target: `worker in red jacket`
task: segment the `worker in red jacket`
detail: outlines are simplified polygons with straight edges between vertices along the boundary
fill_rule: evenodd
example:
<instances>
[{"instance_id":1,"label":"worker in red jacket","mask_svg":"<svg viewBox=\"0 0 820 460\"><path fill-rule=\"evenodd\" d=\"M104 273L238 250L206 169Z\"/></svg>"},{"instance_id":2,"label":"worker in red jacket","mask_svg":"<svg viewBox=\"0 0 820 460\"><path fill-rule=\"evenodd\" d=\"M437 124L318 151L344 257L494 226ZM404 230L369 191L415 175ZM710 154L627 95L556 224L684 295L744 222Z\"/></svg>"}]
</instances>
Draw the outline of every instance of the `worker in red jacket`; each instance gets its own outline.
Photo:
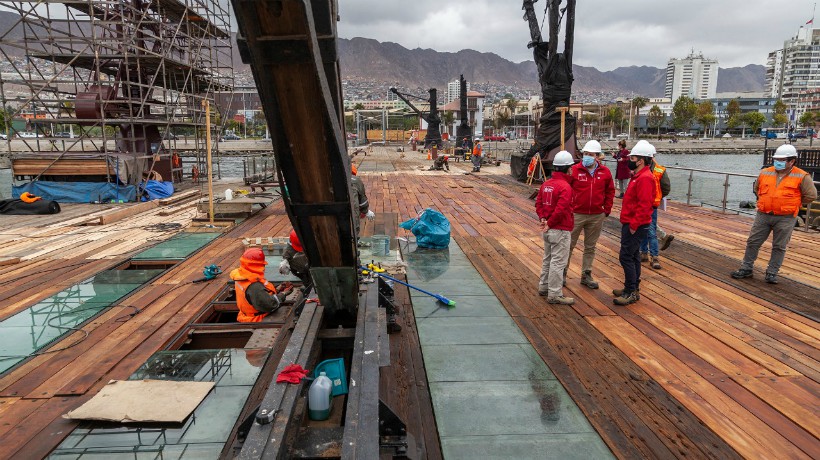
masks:
<instances>
[{"instance_id":1,"label":"worker in red jacket","mask_svg":"<svg viewBox=\"0 0 820 460\"><path fill-rule=\"evenodd\" d=\"M614 290L613 295L618 296L614 300L615 305L627 305L639 301L639 287L641 271L640 246L642 240L646 237L652 218L656 187L656 182L650 167L655 154L655 148L645 140L641 140L633 148L629 156L628 166L633 172L633 176L627 187L623 200L620 218L622 225L621 243L619 257L625 275L624 288Z\"/></svg>"},{"instance_id":2,"label":"worker in red jacket","mask_svg":"<svg viewBox=\"0 0 820 460\"><path fill-rule=\"evenodd\" d=\"M562 290L564 269L568 261L570 241L570 233L574 225L574 219L572 209L572 200L573 192L570 184L571 178L567 173L574 160L568 151L559 151L553 161L553 172L550 179L544 182L540 188L536 198L536 212L540 221L539 225L544 243L544 252L538 290L540 296L546 296L549 304L573 305L574 298L565 297Z\"/></svg>"},{"instance_id":3,"label":"worker in red jacket","mask_svg":"<svg viewBox=\"0 0 820 460\"><path fill-rule=\"evenodd\" d=\"M600 163L598 156L601 152L601 144L595 140L591 140L584 144L582 161L574 165L571 169L573 196L574 227L571 233L571 238L568 262L582 230L584 234L584 249L580 283L591 289L598 289L598 283L592 278L592 265L595 257L596 245L601 233L604 220L611 212L615 194L615 187L611 172L608 168ZM566 278L567 267L563 276Z\"/></svg>"}]
</instances>

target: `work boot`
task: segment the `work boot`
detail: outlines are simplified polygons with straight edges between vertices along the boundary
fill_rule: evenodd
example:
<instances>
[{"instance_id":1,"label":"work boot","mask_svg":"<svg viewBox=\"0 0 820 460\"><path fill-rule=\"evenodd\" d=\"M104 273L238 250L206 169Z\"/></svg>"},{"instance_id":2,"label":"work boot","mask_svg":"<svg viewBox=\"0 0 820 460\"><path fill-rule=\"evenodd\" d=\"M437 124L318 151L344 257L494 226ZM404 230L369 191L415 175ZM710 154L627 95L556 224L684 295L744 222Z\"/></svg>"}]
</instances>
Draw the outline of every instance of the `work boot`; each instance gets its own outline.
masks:
<instances>
[{"instance_id":1,"label":"work boot","mask_svg":"<svg viewBox=\"0 0 820 460\"><path fill-rule=\"evenodd\" d=\"M612 292L613 295L617 297L623 297L624 291L624 289L614 289ZM639 288L634 291L634 294L638 300L640 299L639 290L640 292Z\"/></svg>"},{"instance_id":2,"label":"work boot","mask_svg":"<svg viewBox=\"0 0 820 460\"><path fill-rule=\"evenodd\" d=\"M771 284L778 284L777 274L768 272L766 272L765 277L765 282Z\"/></svg>"},{"instance_id":3,"label":"work boot","mask_svg":"<svg viewBox=\"0 0 820 460\"><path fill-rule=\"evenodd\" d=\"M660 245L660 250L665 250L669 247L673 240L674 240L675 236L671 234L667 234L666 236L659 241Z\"/></svg>"},{"instance_id":4,"label":"work boot","mask_svg":"<svg viewBox=\"0 0 820 460\"><path fill-rule=\"evenodd\" d=\"M546 290L540 290L540 288L538 292L539 296L548 296L548 291Z\"/></svg>"},{"instance_id":5,"label":"work boot","mask_svg":"<svg viewBox=\"0 0 820 460\"><path fill-rule=\"evenodd\" d=\"M646 252L641 252L641 262L648 262L649 260L649 254Z\"/></svg>"},{"instance_id":6,"label":"work boot","mask_svg":"<svg viewBox=\"0 0 820 460\"><path fill-rule=\"evenodd\" d=\"M634 291L630 293L621 292L623 293L619 296L612 300L615 305L624 306L637 302L639 298L637 291Z\"/></svg>"},{"instance_id":7,"label":"work boot","mask_svg":"<svg viewBox=\"0 0 820 460\"><path fill-rule=\"evenodd\" d=\"M752 277L754 272L750 269L748 269L741 268L731 273L732 278L736 279L740 279Z\"/></svg>"},{"instance_id":8,"label":"work boot","mask_svg":"<svg viewBox=\"0 0 820 460\"><path fill-rule=\"evenodd\" d=\"M599 284L592 278L591 271L587 270L582 273L582 277L580 283L585 286L591 289L599 289Z\"/></svg>"},{"instance_id":9,"label":"work boot","mask_svg":"<svg viewBox=\"0 0 820 460\"><path fill-rule=\"evenodd\" d=\"M548 297L547 302L551 304L569 305L573 305L574 303L574 299L570 297L566 297L562 295L563 296L553 297Z\"/></svg>"},{"instance_id":10,"label":"work boot","mask_svg":"<svg viewBox=\"0 0 820 460\"><path fill-rule=\"evenodd\" d=\"M659 257L657 256L652 256L651 259L651 267L654 269L661 269L661 265L659 261Z\"/></svg>"}]
</instances>

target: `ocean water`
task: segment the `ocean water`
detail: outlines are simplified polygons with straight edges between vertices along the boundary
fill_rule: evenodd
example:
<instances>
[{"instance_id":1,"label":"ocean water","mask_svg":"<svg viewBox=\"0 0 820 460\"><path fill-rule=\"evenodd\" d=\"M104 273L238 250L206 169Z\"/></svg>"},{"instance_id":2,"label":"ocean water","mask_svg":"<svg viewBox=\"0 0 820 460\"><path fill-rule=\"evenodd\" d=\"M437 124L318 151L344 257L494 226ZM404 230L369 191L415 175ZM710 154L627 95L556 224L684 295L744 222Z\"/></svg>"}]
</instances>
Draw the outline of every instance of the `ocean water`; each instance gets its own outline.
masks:
<instances>
[{"instance_id":1,"label":"ocean water","mask_svg":"<svg viewBox=\"0 0 820 460\"><path fill-rule=\"evenodd\" d=\"M725 174L715 174L700 172L693 173L691 191L689 185L689 172L673 169L677 167L714 171L729 172L756 176L762 165L762 154L747 155L731 154L662 154L657 157L660 164L670 167L668 171L672 184L671 200L686 201L688 193L690 203L710 207L721 207L726 179ZM755 201L751 186L754 178L738 177L730 177L727 195L728 207L736 209L741 201ZM243 160L251 161L243 157L221 157L220 162L220 169L222 178L243 178ZM0 169L0 198L9 198L11 193L11 171L7 169ZM261 168L266 160L256 157L257 168ZM607 162L607 166L614 171L615 162ZM268 158L268 165L272 160Z\"/></svg>"}]
</instances>

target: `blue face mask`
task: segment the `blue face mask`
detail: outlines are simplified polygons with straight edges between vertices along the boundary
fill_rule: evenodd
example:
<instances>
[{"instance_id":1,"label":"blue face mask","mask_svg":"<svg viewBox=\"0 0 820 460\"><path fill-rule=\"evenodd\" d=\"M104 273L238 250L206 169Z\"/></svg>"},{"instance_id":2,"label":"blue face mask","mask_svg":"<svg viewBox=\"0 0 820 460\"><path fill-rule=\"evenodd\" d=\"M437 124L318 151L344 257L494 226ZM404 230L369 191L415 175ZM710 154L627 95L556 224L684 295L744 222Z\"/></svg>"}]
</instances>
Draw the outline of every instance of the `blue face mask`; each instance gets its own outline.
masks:
<instances>
[{"instance_id":1,"label":"blue face mask","mask_svg":"<svg viewBox=\"0 0 820 460\"><path fill-rule=\"evenodd\" d=\"M775 169L776 170L781 171L785 169L786 167L786 161L782 161L774 160L773 165Z\"/></svg>"},{"instance_id":2,"label":"blue face mask","mask_svg":"<svg viewBox=\"0 0 820 460\"><path fill-rule=\"evenodd\" d=\"M595 162L595 158L590 156L583 156L582 158L582 162L583 166L588 168L592 166Z\"/></svg>"}]
</instances>

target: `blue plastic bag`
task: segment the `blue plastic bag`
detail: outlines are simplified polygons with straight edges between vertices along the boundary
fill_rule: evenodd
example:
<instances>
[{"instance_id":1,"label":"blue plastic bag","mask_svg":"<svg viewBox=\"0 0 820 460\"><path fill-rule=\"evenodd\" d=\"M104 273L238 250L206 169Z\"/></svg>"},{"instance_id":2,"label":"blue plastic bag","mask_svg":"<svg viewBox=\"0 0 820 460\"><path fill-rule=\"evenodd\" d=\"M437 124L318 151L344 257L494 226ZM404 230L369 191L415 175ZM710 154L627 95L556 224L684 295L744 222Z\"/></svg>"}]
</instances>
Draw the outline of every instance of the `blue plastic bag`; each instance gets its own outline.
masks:
<instances>
[{"instance_id":1,"label":"blue plastic bag","mask_svg":"<svg viewBox=\"0 0 820 460\"><path fill-rule=\"evenodd\" d=\"M447 218L441 213L428 207L416 217L401 223L399 226L404 229L409 230L416 236L416 241L418 246L424 248L442 249L448 247L450 240L451 227Z\"/></svg>"},{"instance_id":2,"label":"blue plastic bag","mask_svg":"<svg viewBox=\"0 0 820 460\"><path fill-rule=\"evenodd\" d=\"M172 196L174 192L174 186L172 182L166 182L151 180L146 181L141 184L143 187L143 195L141 201L147 201L165 198Z\"/></svg>"}]
</instances>

